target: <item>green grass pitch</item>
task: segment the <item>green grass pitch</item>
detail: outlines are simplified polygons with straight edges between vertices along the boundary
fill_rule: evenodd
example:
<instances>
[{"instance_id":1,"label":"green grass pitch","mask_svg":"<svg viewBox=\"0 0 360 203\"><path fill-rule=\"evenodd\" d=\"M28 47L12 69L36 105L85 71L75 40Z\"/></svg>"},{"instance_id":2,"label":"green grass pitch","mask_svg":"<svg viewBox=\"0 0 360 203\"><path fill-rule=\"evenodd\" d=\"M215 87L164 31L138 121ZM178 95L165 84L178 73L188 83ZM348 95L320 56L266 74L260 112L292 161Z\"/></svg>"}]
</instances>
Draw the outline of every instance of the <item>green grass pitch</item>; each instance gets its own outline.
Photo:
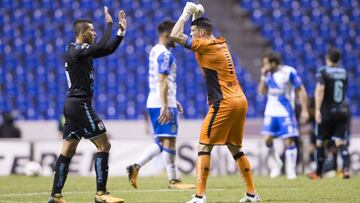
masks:
<instances>
[{"instance_id":1,"label":"green grass pitch","mask_svg":"<svg viewBox=\"0 0 360 203\"><path fill-rule=\"evenodd\" d=\"M305 202L324 203L338 203L360 202L360 177L353 177L349 180L343 180L339 178L325 179L318 181L311 181L304 177L292 181L288 181L284 178L272 179L265 177L259 176L255 178L258 192L261 198L261 202L291 202L301 203ZM123 197L127 203L170 203L185 202L191 198L195 190L171 190L167 189L167 178L164 176L160 177L139 177L139 189L134 189L129 185L126 177L110 177L108 181L108 189L112 194ZM0 177L0 203L35 203L46 202L51 189L52 177L36 177L11 176L7 177ZM238 202L244 193L244 184L239 176L229 176L217 177L211 176L208 180L207 198L209 203ZM63 192L65 199L70 203L85 203L94 202L95 181L95 177L87 177L69 176ZM183 181L189 183L195 183L195 177L183 177Z\"/></svg>"}]
</instances>

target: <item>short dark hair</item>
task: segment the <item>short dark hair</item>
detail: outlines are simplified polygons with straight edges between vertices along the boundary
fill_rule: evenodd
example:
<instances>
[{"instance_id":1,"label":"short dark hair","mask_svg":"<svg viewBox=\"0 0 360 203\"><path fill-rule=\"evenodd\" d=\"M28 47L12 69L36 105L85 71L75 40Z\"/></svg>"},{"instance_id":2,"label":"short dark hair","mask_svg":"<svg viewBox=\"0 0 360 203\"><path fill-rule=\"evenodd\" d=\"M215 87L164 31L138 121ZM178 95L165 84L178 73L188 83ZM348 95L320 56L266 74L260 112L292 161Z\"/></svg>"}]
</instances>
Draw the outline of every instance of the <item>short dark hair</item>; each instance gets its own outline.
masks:
<instances>
[{"instance_id":1,"label":"short dark hair","mask_svg":"<svg viewBox=\"0 0 360 203\"><path fill-rule=\"evenodd\" d=\"M327 56L329 60L333 63L338 63L340 61L341 57L341 53L339 49L333 47L331 48L327 51Z\"/></svg>"},{"instance_id":2,"label":"short dark hair","mask_svg":"<svg viewBox=\"0 0 360 203\"><path fill-rule=\"evenodd\" d=\"M280 65L282 62L281 56L280 53L279 53L275 51L271 51L267 53L264 56L264 58L268 58L269 62L270 63L274 63L278 65Z\"/></svg>"},{"instance_id":3,"label":"short dark hair","mask_svg":"<svg viewBox=\"0 0 360 203\"><path fill-rule=\"evenodd\" d=\"M168 20L161 22L158 26L158 30L159 34L166 33L164 32L171 33L172 30L175 24L175 22L170 20Z\"/></svg>"},{"instance_id":4,"label":"short dark hair","mask_svg":"<svg viewBox=\"0 0 360 203\"><path fill-rule=\"evenodd\" d=\"M211 33L213 32L213 26L210 20L211 19L209 19L205 17L202 17L198 18L193 21L192 20L191 26L196 26L200 29L204 29L206 32Z\"/></svg>"},{"instance_id":5,"label":"short dark hair","mask_svg":"<svg viewBox=\"0 0 360 203\"><path fill-rule=\"evenodd\" d=\"M83 19L79 19L81 20L76 20L73 25L73 30L75 34L75 36L77 36L81 33L79 32L83 32L89 28L89 25L87 24L92 24L92 21L91 20Z\"/></svg>"}]
</instances>

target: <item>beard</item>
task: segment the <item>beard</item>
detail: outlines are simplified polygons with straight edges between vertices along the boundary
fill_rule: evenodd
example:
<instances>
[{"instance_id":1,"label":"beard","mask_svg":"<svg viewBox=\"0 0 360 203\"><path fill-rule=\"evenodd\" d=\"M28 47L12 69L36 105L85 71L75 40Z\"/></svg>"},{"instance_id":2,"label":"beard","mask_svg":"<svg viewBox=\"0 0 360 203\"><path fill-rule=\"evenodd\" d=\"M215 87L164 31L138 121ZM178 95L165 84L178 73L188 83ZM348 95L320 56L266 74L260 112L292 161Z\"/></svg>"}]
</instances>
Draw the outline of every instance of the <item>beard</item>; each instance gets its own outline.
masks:
<instances>
[{"instance_id":1,"label":"beard","mask_svg":"<svg viewBox=\"0 0 360 203\"><path fill-rule=\"evenodd\" d=\"M168 47L175 48L176 44L174 41L169 41L167 44Z\"/></svg>"},{"instance_id":2,"label":"beard","mask_svg":"<svg viewBox=\"0 0 360 203\"><path fill-rule=\"evenodd\" d=\"M84 43L93 44L94 42L94 40L92 34L89 32L85 32L83 35Z\"/></svg>"}]
</instances>

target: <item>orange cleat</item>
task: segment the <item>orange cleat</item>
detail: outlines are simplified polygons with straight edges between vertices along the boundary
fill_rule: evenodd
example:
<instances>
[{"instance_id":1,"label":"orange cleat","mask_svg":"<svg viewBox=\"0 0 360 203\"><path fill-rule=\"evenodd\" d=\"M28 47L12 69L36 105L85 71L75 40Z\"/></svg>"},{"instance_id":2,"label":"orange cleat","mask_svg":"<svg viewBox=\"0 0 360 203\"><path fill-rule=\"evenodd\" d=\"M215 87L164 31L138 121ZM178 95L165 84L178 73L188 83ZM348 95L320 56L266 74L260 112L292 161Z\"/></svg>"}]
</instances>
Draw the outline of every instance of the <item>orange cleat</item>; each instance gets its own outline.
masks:
<instances>
[{"instance_id":1,"label":"orange cleat","mask_svg":"<svg viewBox=\"0 0 360 203\"><path fill-rule=\"evenodd\" d=\"M321 175L320 177L317 173L313 172L308 174L307 173L307 177L313 180L320 180L321 179Z\"/></svg>"},{"instance_id":2,"label":"orange cleat","mask_svg":"<svg viewBox=\"0 0 360 203\"><path fill-rule=\"evenodd\" d=\"M50 196L50 199L49 197L48 203L67 203L63 198L63 197L60 193L56 193L56 194Z\"/></svg>"},{"instance_id":3,"label":"orange cleat","mask_svg":"<svg viewBox=\"0 0 360 203\"><path fill-rule=\"evenodd\" d=\"M138 188L137 183L137 179L140 167L138 164L134 164L127 167L128 178L130 183L133 187L137 189Z\"/></svg>"},{"instance_id":4,"label":"orange cleat","mask_svg":"<svg viewBox=\"0 0 360 203\"><path fill-rule=\"evenodd\" d=\"M95 196L95 203L123 203L124 201L124 199L120 198L114 197L108 192L98 191Z\"/></svg>"},{"instance_id":5,"label":"orange cleat","mask_svg":"<svg viewBox=\"0 0 360 203\"><path fill-rule=\"evenodd\" d=\"M182 181L177 179L174 179L169 181L169 185L168 188L171 189L194 189L195 187L195 185L191 184L182 183Z\"/></svg>"}]
</instances>

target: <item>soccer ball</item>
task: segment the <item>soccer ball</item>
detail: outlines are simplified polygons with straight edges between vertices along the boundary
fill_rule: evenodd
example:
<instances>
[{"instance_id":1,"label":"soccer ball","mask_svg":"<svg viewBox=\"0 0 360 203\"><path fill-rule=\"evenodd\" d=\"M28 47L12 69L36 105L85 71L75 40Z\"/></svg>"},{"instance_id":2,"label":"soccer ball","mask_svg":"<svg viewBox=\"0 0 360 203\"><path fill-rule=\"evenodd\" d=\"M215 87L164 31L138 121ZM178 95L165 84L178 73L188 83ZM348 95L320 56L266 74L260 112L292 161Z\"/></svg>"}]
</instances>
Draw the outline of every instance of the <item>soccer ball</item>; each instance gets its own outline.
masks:
<instances>
[{"instance_id":1,"label":"soccer ball","mask_svg":"<svg viewBox=\"0 0 360 203\"><path fill-rule=\"evenodd\" d=\"M25 166L24 171L26 176L37 176L41 175L42 169L42 168L39 162L33 161L31 161L25 164Z\"/></svg>"}]
</instances>

